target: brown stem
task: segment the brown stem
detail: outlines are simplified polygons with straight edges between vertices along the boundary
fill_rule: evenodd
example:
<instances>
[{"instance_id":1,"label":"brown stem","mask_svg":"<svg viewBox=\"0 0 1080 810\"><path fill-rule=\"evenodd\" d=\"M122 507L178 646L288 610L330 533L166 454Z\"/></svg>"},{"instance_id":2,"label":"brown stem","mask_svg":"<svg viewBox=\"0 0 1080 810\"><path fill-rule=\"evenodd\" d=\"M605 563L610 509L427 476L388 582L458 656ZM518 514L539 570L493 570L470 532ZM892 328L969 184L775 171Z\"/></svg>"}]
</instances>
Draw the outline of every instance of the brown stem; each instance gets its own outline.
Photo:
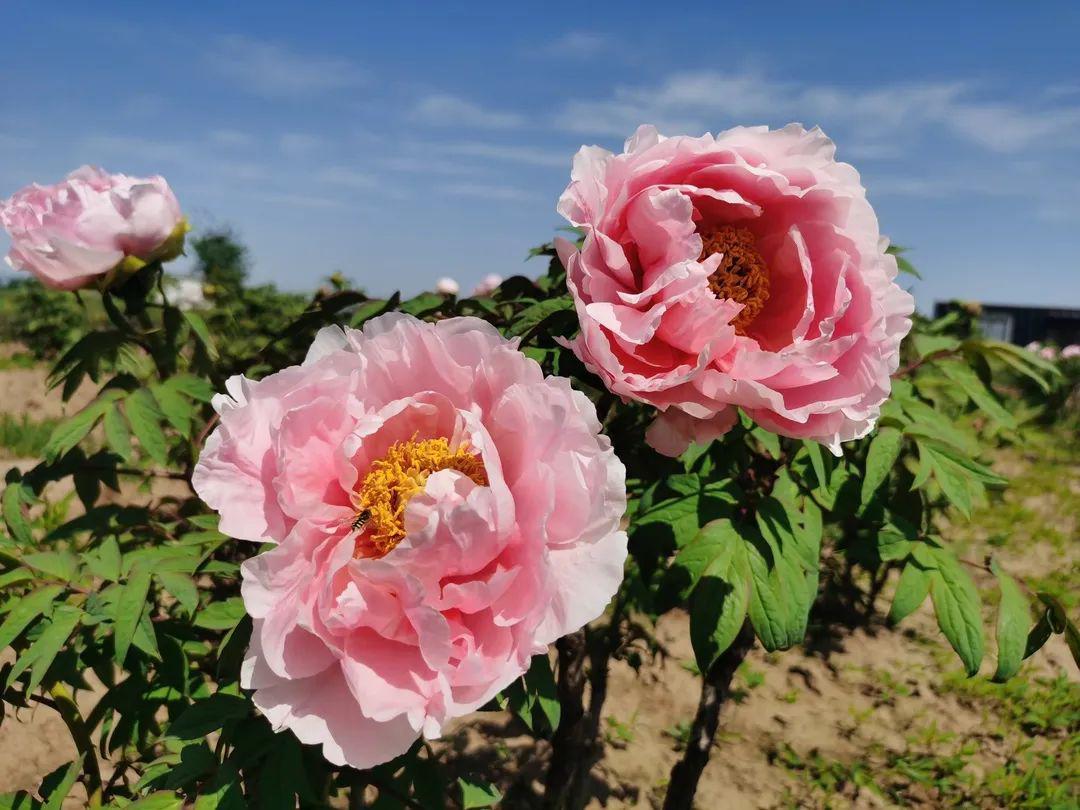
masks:
<instances>
[{"instance_id":1,"label":"brown stem","mask_svg":"<svg viewBox=\"0 0 1080 810\"><path fill-rule=\"evenodd\" d=\"M585 630L561 638L557 643L559 667L557 685L557 692L561 708L560 722L552 741L552 758L547 775L542 806L545 810L574 810L573 801L574 780L586 754L587 720L584 707L584 691L586 679L584 666L587 656Z\"/></svg>"},{"instance_id":2,"label":"brown stem","mask_svg":"<svg viewBox=\"0 0 1080 810\"><path fill-rule=\"evenodd\" d=\"M747 621L732 644L717 660L704 676L698 709L693 722L683 758L673 767L664 803L663 810L692 810L694 798L701 775L709 759L718 725L721 707L728 697L735 672L754 644L754 635Z\"/></svg>"}]
</instances>

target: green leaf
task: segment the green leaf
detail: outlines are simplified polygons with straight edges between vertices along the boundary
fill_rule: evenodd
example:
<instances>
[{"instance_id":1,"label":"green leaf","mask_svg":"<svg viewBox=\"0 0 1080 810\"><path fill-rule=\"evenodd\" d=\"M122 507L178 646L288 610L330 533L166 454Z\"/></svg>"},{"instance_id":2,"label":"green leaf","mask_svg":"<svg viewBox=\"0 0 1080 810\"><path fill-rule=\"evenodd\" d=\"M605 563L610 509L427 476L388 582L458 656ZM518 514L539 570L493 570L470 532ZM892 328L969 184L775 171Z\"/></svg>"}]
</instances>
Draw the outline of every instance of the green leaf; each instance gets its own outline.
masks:
<instances>
[{"instance_id":1,"label":"green leaf","mask_svg":"<svg viewBox=\"0 0 1080 810\"><path fill-rule=\"evenodd\" d=\"M1007 428L1016 428L1016 419L998 401L994 393L988 390L973 368L969 365L953 361L937 364L941 371L951 380L956 383L981 410L1003 426Z\"/></svg>"},{"instance_id":2,"label":"green leaf","mask_svg":"<svg viewBox=\"0 0 1080 810\"><path fill-rule=\"evenodd\" d=\"M459 777L458 782L461 792L462 810L472 810L476 808L485 808L494 807L502 798L501 792L492 784L485 782L475 782Z\"/></svg>"},{"instance_id":3,"label":"green leaf","mask_svg":"<svg viewBox=\"0 0 1080 810\"><path fill-rule=\"evenodd\" d=\"M221 768L212 784L199 795L194 804L194 810L243 810L247 806L244 801L238 773L236 767L227 761Z\"/></svg>"},{"instance_id":4,"label":"green leaf","mask_svg":"<svg viewBox=\"0 0 1080 810\"><path fill-rule=\"evenodd\" d=\"M14 598L14 604L4 621L0 626L0 650L7 648L19 635L37 619L51 614L53 600L64 590L63 586L57 585L49 585L38 589L23 597Z\"/></svg>"},{"instance_id":5,"label":"green leaf","mask_svg":"<svg viewBox=\"0 0 1080 810\"><path fill-rule=\"evenodd\" d=\"M888 477L899 456L903 441L903 435L901 431L891 427L881 427L870 443L866 461L865 475L862 486L861 497L861 503L865 505L877 490Z\"/></svg>"},{"instance_id":6,"label":"green leaf","mask_svg":"<svg viewBox=\"0 0 1080 810\"><path fill-rule=\"evenodd\" d=\"M121 553L115 536L109 536L94 550L83 555L83 561L93 574L104 580L114 582L119 580L121 576Z\"/></svg>"},{"instance_id":7,"label":"green leaf","mask_svg":"<svg viewBox=\"0 0 1080 810\"><path fill-rule=\"evenodd\" d=\"M194 615L198 606L199 598L197 588L189 575L180 572L170 571L156 571L155 575L161 584L182 606L189 616Z\"/></svg>"},{"instance_id":8,"label":"green leaf","mask_svg":"<svg viewBox=\"0 0 1080 810\"><path fill-rule=\"evenodd\" d=\"M1043 647L1053 632L1049 610L1044 610L1039 619L1029 633L1026 642L1024 654L1024 659L1028 658Z\"/></svg>"},{"instance_id":9,"label":"green leaf","mask_svg":"<svg viewBox=\"0 0 1080 810\"><path fill-rule=\"evenodd\" d=\"M992 564L1000 589L1000 598L996 628L998 650L997 667L994 680L999 682L1007 680L1017 673L1022 663L1027 643L1028 628L1030 621L1030 611L1028 602L1013 578Z\"/></svg>"},{"instance_id":10,"label":"green leaf","mask_svg":"<svg viewBox=\"0 0 1080 810\"><path fill-rule=\"evenodd\" d=\"M119 394L115 392L92 402L74 415L58 424L53 430L43 450L43 454L47 462L52 463L72 449L87 435L97 422L112 406L112 402Z\"/></svg>"},{"instance_id":11,"label":"green leaf","mask_svg":"<svg viewBox=\"0 0 1080 810\"><path fill-rule=\"evenodd\" d=\"M193 310L184 310L183 314L192 331L204 347L210 359L214 360L218 359L218 352L206 324L201 315Z\"/></svg>"},{"instance_id":12,"label":"green leaf","mask_svg":"<svg viewBox=\"0 0 1080 810\"><path fill-rule=\"evenodd\" d=\"M208 403L212 400L215 392L213 387L208 381L190 374L177 374L165 381L164 386L177 391L195 400Z\"/></svg>"},{"instance_id":13,"label":"green leaf","mask_svg":"<svg viewBox=\"0 0 1080 810\"><path fill-rule=\"evenodd\" d=\"M22 545L33 545L33 537L30 525L21 508L34 502L33 492L20 480L15 480L8 483L3 493L2 504L5 523L15 540Z\"/></svg>"},{"instance_id":14,"label":"green leaf","mask_svg":"<svg viewBox=\"0 0 1080 810\"><path fill-rule=\"evenodd\" d=\"M533 656L530 666L524 677L526 691L535 699L535 705L539 707L552 730L558 727L561 715L561 707L556 690L556 686L549 658L546 653Z\"/></svg>"},{"instance_id":15,"label":"green leaf","mask_svg":"<svg viewBox=\"0 0 1080 810\"><path fill-rule=\"evenodd\" d=\"M160 425L163 415L160 411L150 391L146 389L140 389L130 394L126 402L126 413L133 432L147 455L164 466L168 463L168 452L166 439Z\"/></svg>"},{"instance_id":16,"label":"green leaf","mask_svg":"<svg viewBox=\"0 0 1080 810\"><path fill-rule=\"evenodd\" d=\"M61 810L64 802L74 785L81 770L84 755L72 762L68 766L59 782L54 789L49 792L47 800L42 810Z\"/></svg>"},{"instance_id":17,"label":"green leaf","mask_svg":"<svg viewBox=\"0 0 1080 810\"><path fill-rule=\"evenodd\" d=\"M70 551L49 551L26 554L21 560L27 565L52 577L65 581L74 580L78 567L78 558Z\"/></svg>"},{"instance_id":18,"label":"green leaf","mask_svg":"<svg viewBox=\"0 0 1080 810\"><path fill-rule=\"evenodd\" d=\"M6 793L0 796L0 810L40 810L41 804L26 791L19 791L12 793Z\"/></svg>"},{"instance_id":19,"label":"green leaf","mask_svg":"<svg viewBox=\"0 0 1080 810\"><path fill-rule=\"evenodd\" d=\"M194 624L198 627L211 630L229 630L245 615L244 603L240 597L232 597L228 599L211 603L195 615Z\"/></svg>"},{"instance_id":20,"label":"green leaf","mask_svg":"<svg viewBox=\"0 0 1080 810\"><path fill-rule=\"evenodd\" d=\"M229 721L244 718L251 714L251 705L244 697L218 692L191 705L166 731L167 736L188 740L201 739L211 732L220 729Z\"/></svg>"},{"instance_id":21,"label":"green leaf","mask_svg":"<svg viewBox=\"0 0 1080 810\"><path fill-rule=\"evenodd\" d=\"M971 495L968 485L968 477L963 468L941 454L935 451L928 445L920 445L920 453L926 453L935 477L947 499L966 517L970 519L971 507Z\"/></svg>"},{"instance_id":22,"label":"green leaf","mask_svg":"<svg viewBox=\"0 0 1080 810\"><path fill-rule=\"evenodd\" d=\"M777 460L781 457L781 447L779 437L773 433L760 427L754 427L751 431L751 435L761 444L772 459Z\"/></svg>"},{"instance_id":23,"label":"green leaf","mask_svg":"<svg viewBox=\"0 0 1080 810\"><path fill-rule=\"evenodd\" d=\"M167 385L157 384L151 386L150 390L160 409L168 421L181 435L186 436L190 435L194 409L190 401L184 397L174 388Z\"/></svg>"},{"instance_id":24,"label":"green leaf","mask_svg":"<svg viewBox=\"0 0 1080 810\"><path fill-rule=\"evenodd\" d=\"M152 575L151 568L136 565L123 585L115 607L114 630L114 651L116 664L123 666L134 635L147 606L146 602Z\"/></svg>"},{"instance_id":25,"label":"green leaf","mask_svg":"<svg viewBox=\"0 0 1080 810\"><path fill-rule=\"evenodd\" d=\"M125 810L180 810L184 803L183 797L177 795L171 791L158 791L137 800L126 806Z\"/></svg>"},{"instance_id":26,"label":"green leaf","mask_svg":"<svg viewBox=\"0 0 1080 810\"><path fill-rule=\"evenodd\" d=\"M32 665L31 673L26 688L27 693L34 692L43 680L49 668L66 643L71 634L75 630L84 614L79 608L68 605L60 605L55 610L49 624L24 655L23 659L30 658ZM14 677L9 674L9 680Z\"/></svg>"},{"instance_id":27,"label":"green leaf","mask_svg":"<svg viewBox=\"0 0 1080 810\"><path fill-rule=\"evenodd\" d=\"M131 435L124 420L124 416L119 402L115 402L104 414L103 425L106 441L110 449L125 461L130 461L131 455Z\"/></svg>"},{"instance_id":28,"label":"green leaf","mask_svg":"<svg viewBox=\"0 0 1080 810\"><path fill-rule=\"evenodd\" d=\"M699 669L704 673L710 669L717 659L734 641L746 619L750 598L750 583L741 539L737 538L732 551L724 560L718 559L706 569L705 575L698 581L689 601L691 639Z\"/></svg>"},{"instance_id":29,"label":"green leaf","mask_svg":"<svg viewBox=\"0 0 1080 810\"><path fill-rule=\"evenodd\" d=\"M912 336L912 343L918 356L924 359L928 356L944 352L956 351L962 345L958 339L945 335L936 335L917 333Z\"/></svg>"},{"instance_id":30,"label":"green leaf","mask_svg":"<svg viewBox=\"0 0 1080 810\"><path fill-rule=\"evenodd\" d=\"M970 577L947 551L941 550L936 554L938 565L931 573L931 594L939 626L953 648L961 659L969 676L977 674L983 655L983 634L978 591Z\"/></svg>"},{"instance_id":31,"label":"green leaf","mask_svg":"<svg viewBox=\"0 0 1080 810\"><path fill-rule=\"evenodd\" d=\"M446 299L441 294L426 292L418 295L401 303L399 308L403 312L415 316L438 309L444 305Z\"/></svg>"},{"instance_id":32,"label":"green leaf","mask_svg":"<svg viewBox=\"0 0 1080 810\"><path fill-rule=\"evenodd\" d=\"M912 559L904 566L893 599L888 618L893 625L897 624L916 610L924 601L929 593L931 585L930 571L924 568Z\"/></svg>"},{"instance_id":33,"label":"green leaf","mask_svg":"<svg viewBox=\"0 0 1080 810\"><path fill-rule=\"evenodd\" d=\"M744 547L751 586L748 614L755 632L767 651L786 649L797 641L789 638L788 633L791 623L790 595L780 578L773 551L761 537L747 539Z\"/></svg>"},{"instance_id":34,"label":"green leaf","mask_svg":"<svg viewBox=\"0 0 1080 810\"><path fill-rule=\"evenodd\" d=\"M1067 620L1064 633L1066 642L1074 661L1075 665L1080 669L1080 631L1071 620Z\"/></svg>"},{"instance_id":35,"label":"green leaf","mask_svg":"<svg viewBox=\"0 0 1080 810\"><path fill-rule=\"evenodd\" d=\"M547 299L531 305L520 311L514 318L508 330L509 336L525 336L550 318L562 312L571 312L575 308L572 299L567 296Z\"/></svg>"}]
</instances>

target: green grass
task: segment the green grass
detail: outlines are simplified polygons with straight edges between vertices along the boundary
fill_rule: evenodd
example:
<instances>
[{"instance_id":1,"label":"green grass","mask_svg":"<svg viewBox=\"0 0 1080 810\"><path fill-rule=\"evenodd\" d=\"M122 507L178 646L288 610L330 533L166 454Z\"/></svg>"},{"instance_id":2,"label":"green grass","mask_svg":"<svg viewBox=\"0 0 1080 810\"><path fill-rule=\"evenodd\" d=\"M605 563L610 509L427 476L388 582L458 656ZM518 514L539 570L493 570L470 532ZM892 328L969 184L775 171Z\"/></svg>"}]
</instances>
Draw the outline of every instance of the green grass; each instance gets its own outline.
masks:
<instances>
[{"instance_id":1,"label":"green grass","mask_svg":"<svg viewBox=\"0 0 1080 810\"><path fill-rule=\"evenodd\" d=\"M9 414L0 414L0 452L10 458L30 458L40 456L45 445L57 422L56 420L47 420L37 421L24 414L17 418Z\"/></svg>"}]
</instances>

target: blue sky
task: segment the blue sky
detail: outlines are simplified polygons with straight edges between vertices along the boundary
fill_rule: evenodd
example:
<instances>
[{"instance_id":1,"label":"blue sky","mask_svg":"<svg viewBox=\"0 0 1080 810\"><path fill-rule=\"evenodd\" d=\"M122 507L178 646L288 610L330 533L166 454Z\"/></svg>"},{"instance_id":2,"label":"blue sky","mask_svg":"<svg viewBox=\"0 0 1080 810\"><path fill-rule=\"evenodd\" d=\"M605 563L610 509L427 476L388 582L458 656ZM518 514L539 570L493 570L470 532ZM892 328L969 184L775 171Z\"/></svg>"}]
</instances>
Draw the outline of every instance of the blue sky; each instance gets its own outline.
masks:
<instances>
[{"instance_id":1,"label":"blue sky","mask_svg":"<svg viewBox=\"0 0 1080 810\"><path fill-rule=\"evenodd\" d=\"M1080 6L1073 2L704 4L694 7L654 3L471 3L465 13L436 3L129 3L7 2L0 36L0 196L31 181L52 182L83 162L133 174L162 173L169 179L196 229L230 225L252 249L256 278L303 290L337 269L376 293L420 291L447 274L468 287L486 274L540 271L522 264L528 247L547 240L561 221L554 209L575 151L583 142L617 148L639 123L656 123L666 134L712 132L737 124L819 123L838 143L839 156L859 167L886 234L907 247L927 278L914 286L921 308L954 296L1001 302L1080 306Z\"/></svg>"}]
</instances>

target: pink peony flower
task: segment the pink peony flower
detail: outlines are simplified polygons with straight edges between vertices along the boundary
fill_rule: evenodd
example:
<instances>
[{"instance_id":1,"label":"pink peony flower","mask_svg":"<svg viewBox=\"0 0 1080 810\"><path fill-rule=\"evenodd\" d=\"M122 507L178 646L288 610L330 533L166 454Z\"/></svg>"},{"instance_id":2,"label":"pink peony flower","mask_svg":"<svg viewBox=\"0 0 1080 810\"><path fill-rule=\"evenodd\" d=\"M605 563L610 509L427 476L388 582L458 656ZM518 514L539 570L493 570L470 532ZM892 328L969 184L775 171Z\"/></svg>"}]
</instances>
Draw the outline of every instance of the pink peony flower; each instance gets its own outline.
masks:
<instances>
[{"instance_id":1,"label":"pink peony flower","mask_svg":"<svg viewBox=\"0 0 1080 810\"><path fill-rule=\"evenodd\" d=\"M497 274L492 273L485 276L476 286L472 292L472 297L482 297L491 295L503 282L503 277Z\"/></svg>"},{"instance_id":2,"label":"pink peony flower","mask_svg":"<svg viewBox=\"0 0 1080 810\"><path fill-rule=\"evenodd\" d=\"M1034 353L1039 353L1042 348L1042 344L1038 341L1032 341L1024 347L1026 351Z\"/></svg>"},{"instance_id":3,"label":"pink peony flower","mask_svg":"<svg viewBox=\"0 0 1080 810\"><path fill-rule=\"evenodd\" d=\"M364 768L404 753L419 734L437 736L446 720L473 711L527 670L532 655L601 614L622 579L627 537L618 527L625 508L624 469L602 434L592 403L562 378L544 377L539 367L483 320L456 317L432 325L398 313L370 321L362 331L323 329L304 362L255 382L235 376L214 403L222 418L203 451L192 481L201 498L221 514L220 528L234 537L278 544L243 563L243 598L255 624L241 682L276 729L289 728L305 743L320 744L328 761Z\"/></svg>"},{"instance_id":4,"label":"pink peony flower","mask_svg":"<svg viewBox=\"0 0 1080 810\"><path fill-rule=\"evenodd\" d=\"M64 181L52 186L30 185L0 204L0 221L11 236L12 245L7 257L8 264L15 269L31 272L45 285L58 289L77 289L107 276L129 257L139 260L132 269L136 269L145 262L173 258L180 253L183 235L187 228L177 200L163 177L137 178L120 174L111 175L95 167L85 166L68 175Z\"/></svg>"},{"instance_id":5,"label":"pink peony flower","mask_svg":"<svg viewBox=\"0 0 1080 810\"><path fill-rule=\"evenodd\" d=\"M1063 359L1070 359L1076 357L1080 357L1080 345L1075 344L1071 344L1064 347L1061 352L1060 357Z\"/></svg>"},{"instance_id":6,"label":"pink peony flower","mask_svg":"<svg viewBox=\"0 0 1080 810\"><path fill-rule=\"evenodd\" d=\"M1044 346L1038 350L1039 356L1046 360L1056 360L1058 356L1057 350L1052 346Z\"/></svg>"},{"instance_id":7,"label":"pink peony flower","mask_svg":"<svg viewBox=\"0 0 1080 810\"><path fill-rule=\"evenodd\" d=\"M452 278L444 277L438 280L436 284L436 292L437 292L443 295L457 295L460 290L460 286L457 281Z\"/></svg>"},{"instance_id":8,"label":"pink peony flower","mask_svg":"<svg viewBox=\"0 0 1080 810\"><path fill-rule=\"evenodd\" d=\"M676 455L691 441L711 440L735 422L733 406L741 407L763 427L783 435L818 440L839 454L839 444L870 432L889 392L901 341L910 329L913 298L893 281L898 272L855 169L834 159L834 144L819 131L790 125L781 130L739 127L715 136L663 138L652 126L641 126L618 156L597 147L583 147L575 158L570 183L559 202L559 212L586 232L581 250L564 239L556 242L581 324L572 348L615 394L656 406L661 412L646 438L661 453Z\"/></svg>"}]
</instances>

